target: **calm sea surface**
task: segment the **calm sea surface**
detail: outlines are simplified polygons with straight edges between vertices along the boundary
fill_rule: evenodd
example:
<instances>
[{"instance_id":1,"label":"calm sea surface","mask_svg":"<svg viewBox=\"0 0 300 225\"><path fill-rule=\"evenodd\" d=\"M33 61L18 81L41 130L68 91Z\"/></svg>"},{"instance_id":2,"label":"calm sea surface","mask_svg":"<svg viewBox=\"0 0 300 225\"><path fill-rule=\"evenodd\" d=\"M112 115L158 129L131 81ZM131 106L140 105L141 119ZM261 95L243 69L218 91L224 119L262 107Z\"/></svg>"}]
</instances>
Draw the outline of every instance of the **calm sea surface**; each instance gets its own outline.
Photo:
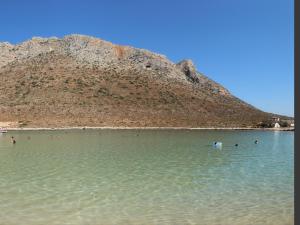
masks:
<instances>
[{"instance_id":1,"label":"calm sea surface","mask_svg":"<svg viewBox=\"0 0 300 225\"><path fill-rule=\"evenodd\" d=\"M151 225L181 225L188 224L211 225L286 225L293 224L294 214L294 132L256 131L244 131L162 130L158 131L150 130L80 130L74 131L18 131L0 134L0 225L62 225L66 224L75 225L116 225L120 224ZM212 147L213 141L223 141L223 149L217 149ZM17 142L14 146L9 140L13 134ZM258 144L253 144L256 139L260 140ZM239 146L235 147L236 142Z\"/></svg>"}]
</instances>

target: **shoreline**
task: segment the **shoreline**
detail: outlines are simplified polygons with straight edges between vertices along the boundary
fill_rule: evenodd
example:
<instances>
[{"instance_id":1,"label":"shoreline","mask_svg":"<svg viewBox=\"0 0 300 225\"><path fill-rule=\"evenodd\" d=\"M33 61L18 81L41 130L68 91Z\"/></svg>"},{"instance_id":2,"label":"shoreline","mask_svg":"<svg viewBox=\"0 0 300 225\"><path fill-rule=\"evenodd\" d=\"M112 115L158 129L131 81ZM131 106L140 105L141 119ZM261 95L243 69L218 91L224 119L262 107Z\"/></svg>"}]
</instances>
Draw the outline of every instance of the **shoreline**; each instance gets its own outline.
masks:
<instances>
[{"instance_id":1,"label":"shoreline","mask_svg":"<svg viewBox=\"0 0 300 225\"><path fill-rule=\"evenodd\" d=\"M208 128L200 127L91 127L85 126L83 127L52 127L36 127L38 128L32 127L33 128L27 127L18 127L14 128L12 127L8 128L4 128L5 130L10 131L41 131L60 130L244 130L275 131L293 131L296 129L294 128L253 128L235 127L229 128L231 127L206 127Z\"/></svg>"}]
</instances>

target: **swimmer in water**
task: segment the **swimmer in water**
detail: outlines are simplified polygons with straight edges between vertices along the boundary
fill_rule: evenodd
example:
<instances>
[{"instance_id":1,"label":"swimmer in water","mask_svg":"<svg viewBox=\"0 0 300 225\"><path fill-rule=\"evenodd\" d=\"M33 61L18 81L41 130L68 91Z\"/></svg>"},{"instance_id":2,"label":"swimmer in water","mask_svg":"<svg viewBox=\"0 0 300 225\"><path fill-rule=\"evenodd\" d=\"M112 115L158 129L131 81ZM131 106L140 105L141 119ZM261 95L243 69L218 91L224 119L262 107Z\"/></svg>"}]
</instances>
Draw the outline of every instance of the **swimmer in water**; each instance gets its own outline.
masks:
<instances>
[{"instance_id":1,"label":"swimmer in water","mask_svg":"<svg viewBox=\"0 0 300 225\"><path fill-rule=\"evenodd\" d=\"M256 141L253 143L257 144L258 142L258 140L254 140Z\"/></svg>"},{"instance_id":2,"label":"swimmer in water","mask_svg":"<svg viewBox=\"0 0 300 225\"><path fill-rule=\"evenodd\" d=\"M222 148L222 142L214 142L213 147L216 148Z\"/></svg>"},{"instance_id":3,"label":"swimmer in water","mask_svg":"<svg viewBox=\"0 0 300 225\"><path fill-rule=\"evenodd\" d=\"M238 145L239 144L235 144L236 148Z\"/></svg>"}]
</instances>

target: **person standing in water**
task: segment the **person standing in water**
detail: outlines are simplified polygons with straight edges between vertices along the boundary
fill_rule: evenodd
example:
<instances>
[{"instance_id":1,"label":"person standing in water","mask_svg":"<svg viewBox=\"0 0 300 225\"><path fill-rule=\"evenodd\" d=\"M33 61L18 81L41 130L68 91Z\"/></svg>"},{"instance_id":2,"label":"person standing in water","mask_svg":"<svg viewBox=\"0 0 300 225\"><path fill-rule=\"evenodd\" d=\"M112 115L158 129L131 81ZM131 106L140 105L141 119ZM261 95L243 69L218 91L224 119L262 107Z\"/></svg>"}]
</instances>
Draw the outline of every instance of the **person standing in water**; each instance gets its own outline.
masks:
<instances>
[{"instance_id":1,"label":"person standing in water","mask_svg":"<svg viewBox=\"0 0 300 225\"><path fill-rule=\"evenodd\" d=\"M11 137L11 142L14 144L16 144L16 141L12 135Z\"/></svg>"}]
</instances>

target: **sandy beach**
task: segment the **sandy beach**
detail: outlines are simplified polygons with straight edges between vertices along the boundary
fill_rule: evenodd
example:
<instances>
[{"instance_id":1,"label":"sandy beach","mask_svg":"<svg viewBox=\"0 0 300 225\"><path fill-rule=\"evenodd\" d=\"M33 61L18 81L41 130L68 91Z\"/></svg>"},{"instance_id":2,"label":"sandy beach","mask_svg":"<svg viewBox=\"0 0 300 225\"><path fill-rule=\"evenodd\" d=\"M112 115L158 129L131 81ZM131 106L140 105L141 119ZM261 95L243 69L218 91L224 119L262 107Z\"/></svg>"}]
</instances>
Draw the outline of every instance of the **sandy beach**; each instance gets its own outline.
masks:
<instances>
[{"instance_id":1,"label":"sandy beach","mask_svg":"<svg viewBox=\"0 0 300 225\"><path fill-rule=\"evenodd\" d=\"M53 130L88 130L86 129L92 130L101 129L122 130L255 130L276 131L294 131L294 128L217 128L213 127L205 128L182 127L58 127L54 128L46 127L33 128L27 127L25 128L6 128L7 131L20 131L18 130L27 131L31 131L35 130L40 131L46 130L44 131Z\"/></svg>"},{"instance_id":2,"label":"sandy beach","mask_svg":"<svg viewBox=\"0 0 300 225\"><path fill-rule=\"evenodd\" d=\"M104 126L100 127L96 126L92 127L88 126L80 126L52 127L19 127L19 124L16 122L0 122L0 127L1 127L9 131L18 130L25 130L23 131L30 130L75 130L96 129L119 129L126 130L124 129L143 130L259 130L280 131L294 131L294 127L276 128L262 128L240 127L136 127L114 126Z\"/></svg>"}]
</instances>

